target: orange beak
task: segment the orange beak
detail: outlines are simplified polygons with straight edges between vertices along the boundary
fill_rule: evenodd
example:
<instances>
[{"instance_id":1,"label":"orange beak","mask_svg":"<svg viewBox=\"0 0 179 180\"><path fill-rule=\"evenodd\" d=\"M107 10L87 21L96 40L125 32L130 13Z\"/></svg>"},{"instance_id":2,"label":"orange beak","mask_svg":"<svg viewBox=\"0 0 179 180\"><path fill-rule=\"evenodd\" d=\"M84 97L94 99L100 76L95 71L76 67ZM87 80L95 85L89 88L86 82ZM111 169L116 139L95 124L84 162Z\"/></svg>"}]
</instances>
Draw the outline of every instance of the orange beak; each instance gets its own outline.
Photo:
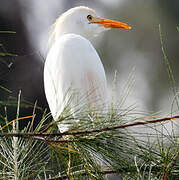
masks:
<instances>
[{"instance_id":1,"label":"orange beak","mask_svg":"<svg viewBox=\"0 0 179 180\"><path fill-rule=\"evenodd\" d=\"M131 29L131 26L128 25L122 22L108 19L101 18L97 18L93 17L93 19L89 22L92 23L98 24L105 27L106 28L120 28L127 29Z\"/></svg>"}]
</instances>

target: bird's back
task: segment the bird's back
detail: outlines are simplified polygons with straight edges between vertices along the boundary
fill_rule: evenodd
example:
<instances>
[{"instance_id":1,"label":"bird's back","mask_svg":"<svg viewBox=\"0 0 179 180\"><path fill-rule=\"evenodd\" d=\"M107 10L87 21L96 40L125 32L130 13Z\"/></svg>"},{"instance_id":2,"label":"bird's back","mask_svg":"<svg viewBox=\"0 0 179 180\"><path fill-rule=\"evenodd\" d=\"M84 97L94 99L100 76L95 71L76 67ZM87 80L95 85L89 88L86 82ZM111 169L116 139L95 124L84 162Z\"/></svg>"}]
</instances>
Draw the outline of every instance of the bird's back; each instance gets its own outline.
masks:
<instances>
[{"instance_id":1,"label":"bird's back","mask_svg":"<svg viewBox=\"0 0 179 180\"><path fill-rule=\"evenodd\" d=\"M47 100L53 117L56 121L60 115L67 104L71 107L73 114L76 110L75 107L83 105L89 108L105 102L106 92L106 79L104 69L100 59L96 51L90 42L86 39L79 35L73 34L64 35L58 39L56 41L52 46L49 52L45 63L44 76L45 91ZM62 123L60 130L65 131L66 130Z\"/></svg>"}]
</instances>

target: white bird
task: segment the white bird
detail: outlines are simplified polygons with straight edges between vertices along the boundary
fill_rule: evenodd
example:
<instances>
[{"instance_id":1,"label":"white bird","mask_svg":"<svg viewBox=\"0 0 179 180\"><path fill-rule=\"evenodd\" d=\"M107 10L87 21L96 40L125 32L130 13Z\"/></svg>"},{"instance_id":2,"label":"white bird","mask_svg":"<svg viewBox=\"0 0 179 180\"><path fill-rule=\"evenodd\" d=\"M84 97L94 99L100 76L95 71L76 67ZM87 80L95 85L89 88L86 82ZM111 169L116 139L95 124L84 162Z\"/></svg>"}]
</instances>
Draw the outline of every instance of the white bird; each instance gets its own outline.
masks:
<instances>
[{"instance_id":1,"label":"white bird","mask_svg":"<svg viewBox=\"0 0 179 180\"><path fill-rule=\"evenodd\" d=\"M70 9L64 13L58 18L53 26L51 37L51 41L52 45L46 59L44 71L44 83L46 96L49 106L51 112L54 119L57 120L68 103L71 109L71 112L75 114L75 109L80 103L89 108L105 103L106 97L106 93L107 89L105 72L102 63L98 54L93 46L89 40L91 37L96 35L111 28L119 28L130 29L131 27L124 23L117 21L107 19L99 18L94 10L87 7L81 6ZM60 131L62 132L66 131L70 129L70 125L64 122L60 122L58 125ZM74 99L70 101L73 93L75 94Z\"/></svg>"}]
</instances>

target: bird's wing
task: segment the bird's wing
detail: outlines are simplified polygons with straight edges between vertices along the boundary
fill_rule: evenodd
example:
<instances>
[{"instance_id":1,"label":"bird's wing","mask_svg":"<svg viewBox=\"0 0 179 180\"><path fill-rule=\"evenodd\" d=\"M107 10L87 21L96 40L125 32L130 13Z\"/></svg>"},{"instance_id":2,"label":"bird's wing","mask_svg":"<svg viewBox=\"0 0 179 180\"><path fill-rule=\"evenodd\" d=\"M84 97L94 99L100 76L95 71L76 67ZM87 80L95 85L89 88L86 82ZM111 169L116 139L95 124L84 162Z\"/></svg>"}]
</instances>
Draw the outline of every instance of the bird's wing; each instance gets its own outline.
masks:
<instances>
[{"instance_id":1,"label":"bird's wing","mask_svg":"<svg viewBox=\"0 0 179 180\"><path fill-rule=\"evenodd\" d=\"M86 39L79 35L72 34L64 35L56 41L52 47L49 52L45 63L44 74L44 81L46 97L52 114L55 120L60 115L72 95L72 91L78 91L80 98L76 98L77 102L78 103L90 105L96 101L100 100L104 101L106 94L106 79L104 69L100 59L96 51L90 42Z\"/></svg>"}]
</instances>

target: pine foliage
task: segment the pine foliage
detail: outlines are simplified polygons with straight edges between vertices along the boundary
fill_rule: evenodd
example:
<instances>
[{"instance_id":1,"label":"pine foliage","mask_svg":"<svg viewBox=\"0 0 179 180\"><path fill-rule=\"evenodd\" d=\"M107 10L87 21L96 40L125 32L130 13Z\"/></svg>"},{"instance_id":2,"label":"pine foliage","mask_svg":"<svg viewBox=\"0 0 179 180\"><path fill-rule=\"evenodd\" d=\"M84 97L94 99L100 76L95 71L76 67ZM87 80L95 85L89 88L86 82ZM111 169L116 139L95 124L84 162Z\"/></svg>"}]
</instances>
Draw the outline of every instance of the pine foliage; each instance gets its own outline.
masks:
<instances>
[{"instance_id":1,"label":"pine foliage","mask_svg":"<svg viewBox=\"0 0 179 180\"><path fill-rule=\"evenodd\" d=\"M126 106L125 101L129 94L133 81L133 77L131 74L126 84L123 96L117 101L112 103L103 111L91 110L87 112L82 112L80 105L78 117L73 117L69 112L68 104L58 122L53 121L52 116L45 111L37 127L33 130L33 124L35 117L37 106L22 100L20 92L18 98L10 102L0 102L0 106L4 109L4 113L0 115L1 120L0 135L0 179L13 179L17 180L24 179L55 179L109 179L114 174L118 175L119 179L129 180L134 179L161 179L166 180L178 179L179 175L179 152L178 133L175 129L179 116L165 117L159 117L154 114L136 111L134 106ZM170 65L165 52L160 28L160 35L165 62L173 87L174 97L178 94L174 81ZM70 122L73 120L77 122L70 131L63 133L59 132L57 125L61 121ZM33 107L33 113L26 117L19 117L19 113L24 105L27 107ZM9 120L7 113L9 105L17 108L17 114L14 120ZM18 126L18 122L24 119L29 119L29 125L20 130ZM178 107L178 99L175 98L176 107ZM172 127L170 131L166 127L170 125ZM0 88L10 93L5 87ZM174 114L178 114L179 109L177 108ZM49 117L51 120L49 123Z\"/></svg>"}]
</instances>

